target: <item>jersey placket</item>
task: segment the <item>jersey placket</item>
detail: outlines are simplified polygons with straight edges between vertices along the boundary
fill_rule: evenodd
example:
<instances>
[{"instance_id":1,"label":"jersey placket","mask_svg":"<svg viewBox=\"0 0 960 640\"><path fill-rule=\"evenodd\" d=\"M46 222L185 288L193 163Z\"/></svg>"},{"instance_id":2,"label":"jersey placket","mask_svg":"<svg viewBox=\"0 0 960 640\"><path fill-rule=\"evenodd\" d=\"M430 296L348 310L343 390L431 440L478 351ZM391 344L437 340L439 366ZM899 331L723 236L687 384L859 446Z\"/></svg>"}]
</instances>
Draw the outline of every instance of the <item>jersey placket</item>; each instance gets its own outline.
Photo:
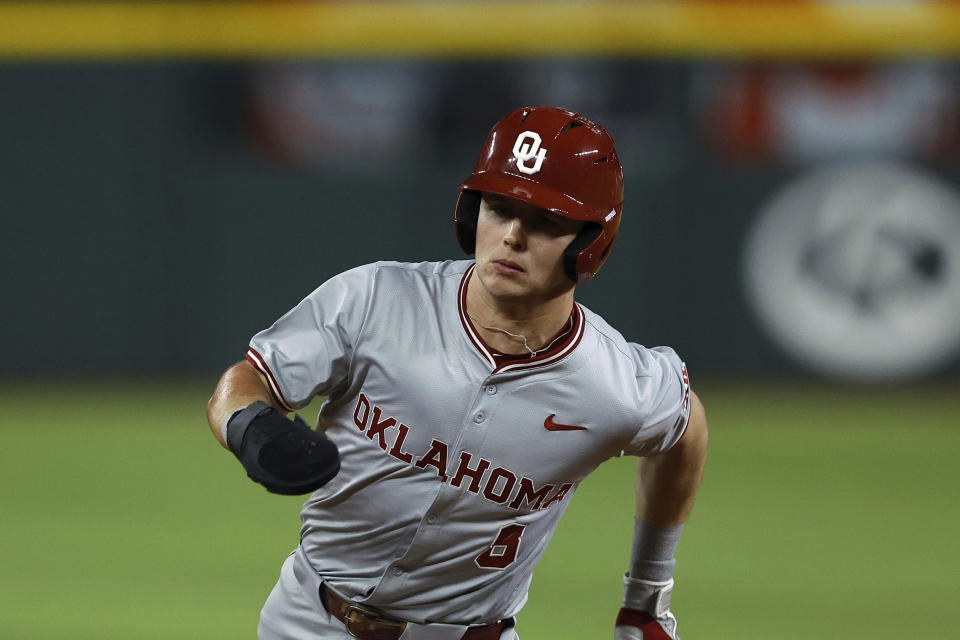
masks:
<instances>
[{"instance_id":1,"label":"jersey placket","mask_svg":"<svg viewBox=\"0 0 960 640\"><path fill-rule=\"evenodd\" d=\"M376 591L379 597L395 590L402 591L409 580L414 579L411 574L439 550L447 548L450 537L460 535L455 525L446 527L449 515L461 501L475 499L482 489L484 476L492 462L470 452L480 451L493 426L492 417L504 395L499 386L490 375L480 383L469 411L465 413L458 439L449 450L446 475L441 481L436 497L422 516L419 527L405 553L389 565Z\"/></svg>"}]
</instances>

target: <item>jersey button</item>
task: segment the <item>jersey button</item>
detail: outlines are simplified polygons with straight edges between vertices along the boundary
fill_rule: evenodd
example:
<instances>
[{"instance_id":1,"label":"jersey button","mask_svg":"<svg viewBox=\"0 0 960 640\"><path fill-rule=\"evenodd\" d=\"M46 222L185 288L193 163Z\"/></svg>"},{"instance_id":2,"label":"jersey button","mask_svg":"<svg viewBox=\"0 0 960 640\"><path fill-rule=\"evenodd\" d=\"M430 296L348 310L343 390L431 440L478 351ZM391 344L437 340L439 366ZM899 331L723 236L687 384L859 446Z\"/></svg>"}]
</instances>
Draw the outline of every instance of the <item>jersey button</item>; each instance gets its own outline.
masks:
<instances>
[{"instance_id":1,"label":"jersey button","mask_svg":"<svg viewBox=\"0 0 960 640\"><path fill-rule=\"evenodd\" d=\"M497 389L496 385L488 385L485 390L488 395L493 395L497 393Z\"/></svg>"},{"instance_id":2,"label":"jersey button","mask_svg":"<svg viewBox=\"0 0 960 640\"><path fill-rule=\"evenodd\" d=\"M427 523L431 525L435 524L438 520L438 517L434 514L430 514L427 518Z\"/></svg>"},{"instance_id":3,"label":"jersey button","mask_svg":"<svg viewBox=\"0 0 960 640\"><path fill-rule=\"evenodd\" d=\"M480 411L475 414L473 419L475 423L479 424L485 421L486 416L485 412L481 411Z\"/></svg>"},{"instance_id":4,"label":"jersey button","mask_svg":"<svg viewBox=\"0 0 960 640\"><path fill-rule=\"evenodd\" d=\"M394 576L402 576L404 572L404 570L400 567L393 567L392 572Z\"/></svg>"}]
</instances>

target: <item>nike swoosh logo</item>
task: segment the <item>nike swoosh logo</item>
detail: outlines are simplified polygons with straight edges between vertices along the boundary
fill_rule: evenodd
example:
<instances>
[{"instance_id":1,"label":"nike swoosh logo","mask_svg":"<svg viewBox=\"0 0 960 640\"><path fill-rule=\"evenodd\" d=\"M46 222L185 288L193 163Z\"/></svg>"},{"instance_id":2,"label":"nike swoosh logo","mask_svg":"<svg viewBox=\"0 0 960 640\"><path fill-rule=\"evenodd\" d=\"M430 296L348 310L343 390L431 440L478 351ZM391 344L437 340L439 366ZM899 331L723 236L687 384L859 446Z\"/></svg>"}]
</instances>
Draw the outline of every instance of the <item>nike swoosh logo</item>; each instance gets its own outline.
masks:
<instances>
[{"instance_id":1,"label":"nike swoosh logo","mask_svg":"<svg viewBox=\"0 0 960 640\"><path fill-rule=\"evenodd\" d=\"M549 431L567 431L586 430L587 427L572 425L568 425L554 422L553 418L554 418L556 414L552 414L546 418L544 422L544 427Z\"/></svg>"}]
</instances>

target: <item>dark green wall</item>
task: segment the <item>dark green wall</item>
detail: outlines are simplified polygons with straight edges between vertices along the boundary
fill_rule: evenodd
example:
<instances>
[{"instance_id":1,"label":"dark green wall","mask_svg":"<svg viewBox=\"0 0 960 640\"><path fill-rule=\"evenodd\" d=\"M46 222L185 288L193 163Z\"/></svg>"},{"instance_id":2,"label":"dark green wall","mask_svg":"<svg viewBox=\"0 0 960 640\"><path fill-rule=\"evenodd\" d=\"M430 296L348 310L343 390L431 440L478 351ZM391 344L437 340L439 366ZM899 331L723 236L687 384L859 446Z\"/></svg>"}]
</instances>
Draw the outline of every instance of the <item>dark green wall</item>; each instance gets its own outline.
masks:
<instances>
[{"instance_id":1,"label":"dark green wall","mask_svg":"<svg viewBox=\"0 0 960 640\"><path fill-rule=\"evenodd\" d=\"M538 92L495 84L505 63L424 65L443 87L424 117L437 125L402 161L369 168L354 159L317 169L290 166L263 152L251 131L249 65L102 64L0 66L0 213L4 250L0 259L5 345L0 363L2 375L146 372L213 372L242 357L249 336L272 321L330 275L354 265L380 259L416 260L460 257L451 226L457 184L468 173L488 128L517 103L538 103ZM627 194L623 226L613 254L597 279L578 290L579 298L638 343L674 345L696 371L752 373L787 372L794 367L758 329L744 302L739 276L740 249L746 227L760 203L793 174L790 167L724 165L701 146L692 99L694 64L608 63L629 82L596 108L616 139L625 166Z\"/></svg>"}]
</instances>

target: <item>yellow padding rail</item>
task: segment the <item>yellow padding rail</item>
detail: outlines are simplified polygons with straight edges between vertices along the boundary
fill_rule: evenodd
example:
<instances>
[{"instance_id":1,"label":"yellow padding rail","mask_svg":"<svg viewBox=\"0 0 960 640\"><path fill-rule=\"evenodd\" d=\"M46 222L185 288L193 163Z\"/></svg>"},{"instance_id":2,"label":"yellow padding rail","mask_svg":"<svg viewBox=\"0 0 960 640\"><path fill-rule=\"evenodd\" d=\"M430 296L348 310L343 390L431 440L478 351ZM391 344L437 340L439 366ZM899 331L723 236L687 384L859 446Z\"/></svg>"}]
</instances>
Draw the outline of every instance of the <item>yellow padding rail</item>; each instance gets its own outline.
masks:
<instances>
[{"instance_id":1,"label":"yellow padding rail","mask_svg":"<svg viewBox=\"0 0 960 640\"><path fill-rule=\"evenodd\" d=\"M654 1L535 2L475 1L354 1L329 2L281 1L247 2L32 2L0 3L0 59L79 59L167 58L210 59L298 57L451 57L468 58L566 55L683 57L830 58L921 56L953 57L960 53L960 2L851 3Z\"/></svg>"}]
</instances>

